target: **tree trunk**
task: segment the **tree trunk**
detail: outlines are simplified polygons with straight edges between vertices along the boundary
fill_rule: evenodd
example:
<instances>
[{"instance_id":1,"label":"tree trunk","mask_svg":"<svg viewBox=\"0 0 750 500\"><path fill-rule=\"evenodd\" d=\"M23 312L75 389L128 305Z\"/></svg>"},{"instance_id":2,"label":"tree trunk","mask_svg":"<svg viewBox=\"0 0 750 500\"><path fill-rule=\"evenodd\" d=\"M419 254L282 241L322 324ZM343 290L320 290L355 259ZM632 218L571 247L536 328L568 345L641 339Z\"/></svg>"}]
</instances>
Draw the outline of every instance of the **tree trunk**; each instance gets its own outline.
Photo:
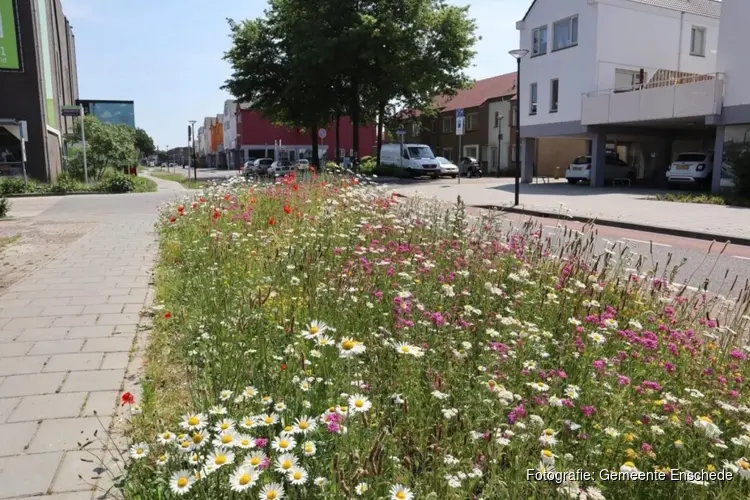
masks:
<instances>
[{"instance_id":1,"label":"tree trunk","mask_svg":"<svg viewBox=\"0 0 750 500\"><path fill-rule=\"evenodd\" d=\"M376 167L380 165L382 144L383 140L384 118L386 103L381 101L378 106L378 113L377 136L377 146L376 159L377 157Z\"/></svg>"},{"instance_id":2,"label":"tree trunk","mask_svg":"<svg viewBox=\"0 0 750 500\"><path fill-rule=\"evenodd\" d=\"M353 144L354 158L359 159L359 126L360 117L359 86L357 81L355 78L352 83L352 100L351 104L352 114L351 118L353 130Z\"/></svg>"},{"instance_id":3,"label":"tree trunk","mask_svg":"<svg viewBox=\"0 0 750 500\"><path fill-rule=\"evenodd\" d=\"M341 112L337 110L335 128L336 128L335 133L336 134L335 143L336 150L335 157L335 161L337 165L341 165L340 151L341 147L340 138L340 130Z\"/></svg>"},{"instance_id":4,"label":"tree trunk","mask_svg":"<svg viewBox=\"0 0 750 500\"><path fill-rule=\"evenodd\" d=\"M318 144L318 125L314 125L309 129L311 130L312 148L312 160L311 164L316 170L320 170L320 164Z\"/></svg>"}]
</instances>

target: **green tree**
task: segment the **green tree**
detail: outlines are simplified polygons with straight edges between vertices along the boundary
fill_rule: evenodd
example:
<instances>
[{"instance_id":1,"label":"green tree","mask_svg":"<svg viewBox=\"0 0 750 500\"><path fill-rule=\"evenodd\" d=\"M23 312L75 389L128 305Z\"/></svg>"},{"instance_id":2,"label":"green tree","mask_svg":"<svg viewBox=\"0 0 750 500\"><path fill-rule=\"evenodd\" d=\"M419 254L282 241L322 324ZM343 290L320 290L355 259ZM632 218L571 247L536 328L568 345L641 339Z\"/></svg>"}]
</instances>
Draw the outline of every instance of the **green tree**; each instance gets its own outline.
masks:
<instances>
[{"instance_id":1,"label":"green tree","mask_svg":"<svg viewBox=\"0 0 750 500\"><path fill-rule=\"evenodd\" d=\"M94 116L88 115L84 117L86 144L86 152L87 166L89 179L100 181L108 169L129 167L138 162L138 153L135 144L135 130L127 125L116 125L104 124ZM68 166L68 172L81 180L83 177L83 169L82 148L80 153L76 150L82 147L81 118L75 120L74 131L69 140L77 144L70 151Z\"/></svg>"},{"instance_id":2,"label":"green tree","mask_svg":"<svg viewBox=\"0 0 750 500\"><path fill-rule=\"evenodd\" d=\"M136 128L134 133L135 141L135 147L140 153L142 157L147 157L152 155L156 152L156 148L153 140L144 129L140 128Z\"/></svg>"}]
</instances>

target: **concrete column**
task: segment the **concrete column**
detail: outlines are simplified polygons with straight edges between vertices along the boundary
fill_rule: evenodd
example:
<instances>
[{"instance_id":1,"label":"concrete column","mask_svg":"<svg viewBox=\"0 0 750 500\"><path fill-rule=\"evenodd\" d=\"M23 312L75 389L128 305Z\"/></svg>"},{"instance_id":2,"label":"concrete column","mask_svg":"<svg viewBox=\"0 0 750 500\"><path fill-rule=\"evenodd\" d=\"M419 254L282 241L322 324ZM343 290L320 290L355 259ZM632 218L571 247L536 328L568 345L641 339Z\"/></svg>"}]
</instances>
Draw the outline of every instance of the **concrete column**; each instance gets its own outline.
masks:
<instances>
[{"instance_id":1,"label":"concrete column","mask_svg":"<svg viewBox=\"0 0 750 500\"><path fill-rule=\"evenodd\" d=\"M725 126L719 126L716 130L716 134L714 146L714 159L711 183L711 189L712 193L717 194L721 191L721 174L723 163L725 135Z\"/></svg>"},{"instance_id":2,"label":"concrete column","mask_svg":"<svg viewBox=\"0 0 750 500\"><path fill-rule=\"evenodd\" d=\"M533 182L535 158L536 146L536 142L534 138L522 138L521 164L521 182L525 183L529 183Z\"/></svg>"},{"instance_id":3,"label":"concrete column","mask_svg":"<svg viewBox=\"0 0 750 500\"><path fill-rule=\"evenodd\" d=\"M591 154L592 162L590 176L590 187L603 187L605 179L604 177L604 173L606 158L606 134L601 131L597 131L591 140Z\"/></svg>"}]
</instances>

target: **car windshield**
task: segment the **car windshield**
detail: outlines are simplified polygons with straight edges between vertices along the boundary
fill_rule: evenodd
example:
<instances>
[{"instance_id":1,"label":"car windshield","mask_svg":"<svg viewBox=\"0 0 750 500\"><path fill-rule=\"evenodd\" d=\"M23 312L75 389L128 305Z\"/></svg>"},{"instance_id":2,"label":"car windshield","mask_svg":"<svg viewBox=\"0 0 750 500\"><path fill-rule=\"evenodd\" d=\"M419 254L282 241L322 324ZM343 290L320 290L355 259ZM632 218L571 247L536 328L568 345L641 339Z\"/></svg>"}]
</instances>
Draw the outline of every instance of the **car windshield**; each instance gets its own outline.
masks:
<instances>
[{"instance_id":1,"label":"car windshield","mask_svg":"<svg viewBox=\"0 0 750 500\"><path fill-rule=\"evenodd\" d=\"M259 164L262 165L271 165L273 162L273 160L269 159L261 159L263 160L259 160Z\"/></svg>"},{"instance_id":2,"label":"car windshield","mask_svg":"<svg viewBox=\"0 0 750 500\"><path fill-rule=\"evenodd\" d=\"M422 159L420 158L434 159L435 157L433 153L429 147L423 146L412 146L407 148L411 158L417 158Z\"/></svg>"},{"instance_id":3,"label":"car windshield","mask_svg":"<svg viewBox=\"0 0 750 500\"><path fill-rule=\"evenodd\" d=\"M707 155L696 153L686 153L678 155L678 156L676 161L681 162L700 162L705 161Z\"/></svg>"},{"instance_id":4,"label":"car windshield","mask_svg":"<svg viewBox=\"0 0 750 500\"><path fill-rule=\"evenodd\" d=\"M307 160L304 159L297 161L301 164L307 164L308 162Z\"/></svg>"},{"instance_id":5,"label":"car windshield","mask_svg":"<svg viewBox=\"0 0 750 500\"><path fill-rule=\"evenodd\" d=\"M436 158L440 164L444 164L448 165L452 163L447 159L443 157L436 157Z\"/></svg>"},{"instance_id":6,"label":"car windshield","mask_svg":"<svg viewBox=\"0 0 750 500\"><path fill-rule=\"evenodd\" d=\"M577 157L573 162L573 164L578 165L582 165L591 163L591 157L589 156L580 156L582 157Z\"/></svg>"}]
</instances>

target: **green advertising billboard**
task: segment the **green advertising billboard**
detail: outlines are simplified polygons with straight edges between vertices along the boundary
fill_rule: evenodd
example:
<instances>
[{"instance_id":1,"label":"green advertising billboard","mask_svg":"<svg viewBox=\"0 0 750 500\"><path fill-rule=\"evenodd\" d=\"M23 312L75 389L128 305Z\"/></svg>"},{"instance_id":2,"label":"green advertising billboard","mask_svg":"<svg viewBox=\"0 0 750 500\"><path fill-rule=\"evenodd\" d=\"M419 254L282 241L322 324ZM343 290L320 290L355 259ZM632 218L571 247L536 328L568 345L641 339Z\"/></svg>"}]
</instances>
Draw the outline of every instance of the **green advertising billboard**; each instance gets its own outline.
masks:
<instances>
[{"instance_id":1,"label":"green advertising billboard","mask_svg":"<svg viewBox=\"0 0 750 500\"><path fill-rule=\"evenodd\" d=\"M20 44L17 21L15 3L16 0L0 0L0 71L22 71L20 52Z\"/></svg>"}]
</instances>

